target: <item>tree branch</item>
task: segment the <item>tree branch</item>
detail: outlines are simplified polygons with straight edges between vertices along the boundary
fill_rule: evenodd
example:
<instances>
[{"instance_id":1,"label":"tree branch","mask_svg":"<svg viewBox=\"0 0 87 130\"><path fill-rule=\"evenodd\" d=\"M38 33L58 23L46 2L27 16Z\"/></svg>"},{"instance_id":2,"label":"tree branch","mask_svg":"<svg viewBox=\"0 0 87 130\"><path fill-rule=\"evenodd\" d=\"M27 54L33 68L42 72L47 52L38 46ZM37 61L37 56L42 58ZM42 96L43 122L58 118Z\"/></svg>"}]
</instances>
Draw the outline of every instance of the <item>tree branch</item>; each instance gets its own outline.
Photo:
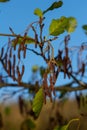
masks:
<instances>
[{"instance_id":1,"label":"tree branch","mask_svg":"<svg viewBox=\"0 0 87 130\"><path fill-rule=\"evenodd\" d=\"M74 91L78 91L87 89L86 85L87 87L87 84L86 84L83 86L80 85L76 87L72 87L72 84L75 82L73 82L60 86L55 86L55 91L65 91L69 92ZM0 88L7 87L8 87L8 86L12 88L13 87L24 87L25 89L29 89L33 91L35 91L37 86L35 85L30 84L23 82L21 82L20 85L16 83L15 84L13 83L0 83ZM38 86L39 89L41 86Z\"/></svg>"}]
</instances>

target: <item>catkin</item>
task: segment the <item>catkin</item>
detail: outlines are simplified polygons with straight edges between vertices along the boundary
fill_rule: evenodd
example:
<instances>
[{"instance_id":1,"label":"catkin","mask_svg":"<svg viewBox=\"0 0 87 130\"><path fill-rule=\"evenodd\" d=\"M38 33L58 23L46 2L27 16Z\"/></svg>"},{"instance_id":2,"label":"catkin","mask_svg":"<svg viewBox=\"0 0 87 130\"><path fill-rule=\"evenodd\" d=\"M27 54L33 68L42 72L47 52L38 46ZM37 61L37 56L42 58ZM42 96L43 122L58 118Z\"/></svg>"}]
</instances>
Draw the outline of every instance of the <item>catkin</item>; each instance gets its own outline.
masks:
<instances>
[{"instance_id":1,"label":"catkin","mask_svg":"<svg viewBox=\"0 0 87 130\"><path fill-rule=\"evenodd\" d=\"M9 56L11 59L12 55L12 48L10 48Z\"/></svg>"},{"instance_id":2,"label":"catkin","mask_svg":"<svg viewBox=\"0 0 87 130\"><path fill-rule=\"evenodd\" d=\"M15 82L15 68L16 67L12 66L12 73L13 73L12 77Z\"/></svg>"},{"instance_id":3,"label":"catkin","mask_svg":"<svg viewBox=\"0 0 87 130\"><path fill-rule=\"evenodd\" d=\"M16 57L17 56L13 55L13 66L15 69L16 61Z\"/></svg>"},{"instance_id":4,"label":"catkin","mask_svg":"<svg viewBox=\"0 0 87 130\"><path fill-rule=\"evenodd\" d=\"M24 60L26 57L26 46L24 46L24 50L22 51L24 51L23 56Z\"/></svg>"},{"instance_id":5,"label":"catkin","mask_svg":"<svg viewBox=\"0 0 87 130\"><path fill-rule=\"evenodd\" d=\"M8 75L11 76L11 62L12 61L8 60Z\"/></svg>"},{"instance_id":6,"label":"catkin","mask_svg":"<svg viewBox=\"0 0 87 130\"><path fill-rule=\"evenodd\" d=\"M4 51L4 47L2 47L1 50L1 59L3 57Z\"/></svg>"},{"instance_id":7,"label":"catkin","mask_svg":"<svg viewBox=\"0 0 87 130\"><path fill-rule=\"evenodd\" d=\"M21 76L23 76L25 68L24 64L23 66L22 64L22 71Z\"/></svg>"}]
</instances>

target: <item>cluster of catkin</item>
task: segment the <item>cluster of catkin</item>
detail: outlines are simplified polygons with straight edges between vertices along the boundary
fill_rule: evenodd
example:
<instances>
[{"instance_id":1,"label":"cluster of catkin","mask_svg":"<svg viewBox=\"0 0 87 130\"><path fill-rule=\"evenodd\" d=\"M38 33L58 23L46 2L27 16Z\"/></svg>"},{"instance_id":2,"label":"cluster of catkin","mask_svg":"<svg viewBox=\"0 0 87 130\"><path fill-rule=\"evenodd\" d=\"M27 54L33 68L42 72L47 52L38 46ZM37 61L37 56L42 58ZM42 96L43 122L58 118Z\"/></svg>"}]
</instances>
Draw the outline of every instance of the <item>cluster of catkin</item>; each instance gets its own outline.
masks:
<instances>
[{"instance_id":1,"label":"cluster of catkin","mask_svg":"<svg viewBox=\"0 0 87 130\"><path fill-rule=\"evenodd\" d=\"M0 58L2 62L3 66L9 77L11 77L13 80L18 82L19 83L20 83L25 70L25 67L23 63L22 63L21 67L20 64L18 63L20 63L22 58L24 58L25 60L26 56L26 49L25 40L23 40L19 45L18 42L18 38L14 39L10 44L10 47L8 43L7 49L4 45L1 49L1 51Z\"/></svg>"}]
</instances>

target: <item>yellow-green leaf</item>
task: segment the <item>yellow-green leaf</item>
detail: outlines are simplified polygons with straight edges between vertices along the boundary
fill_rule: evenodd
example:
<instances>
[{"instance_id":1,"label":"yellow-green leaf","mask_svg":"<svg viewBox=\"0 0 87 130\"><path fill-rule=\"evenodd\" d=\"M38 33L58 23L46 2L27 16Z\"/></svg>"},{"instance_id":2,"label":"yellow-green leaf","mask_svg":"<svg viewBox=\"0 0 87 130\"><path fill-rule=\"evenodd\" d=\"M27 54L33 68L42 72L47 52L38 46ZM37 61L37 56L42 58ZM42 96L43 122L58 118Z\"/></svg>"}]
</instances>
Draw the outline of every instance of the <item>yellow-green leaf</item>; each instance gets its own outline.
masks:
<instances>
[{"instance_id":1,"label":"yellow-green leaf","mask_svg":"<svg viewBox=\"0 0 87 130\"><path fill-rule=\"evenodd\" d=\"M76 28L77 24L77 22L75 18L73 17L68 17L68 18L64 16L63 16L61 17L59 18L61 19L53 19L51 22L50 26L49 27L49 31L50 35L56 36L61 34L65 32L66 31L69 33L73 32Z\"/></svg>"},{"instance_id":2,"label":"yellow-green leaf","mask_svg":"<svg viewBox=\"0 0 87 130\"><path fill-rule=\"evenodd\" d=\"M37 8L34 10L34 14L40 17L44 16L43 15L43 11L42 13L41 9Z\"/></svg>"},{"instance_id":3,"label":"yellow-green leaf","mask_svg":"<svg viewBox=\"0 0 87 130\"><path fill-rule=\"evenodd\" d=\"M32 119L27 119L27 118L22 122L21 126L22 130L30 130L35 128L36 126L34 122L35 121L30 120Z\"/></svg>"},{"instance_id":4,"label":"yellow-green leaf","mask_svg":"<svg viewBox=\"0 0 87 130\"><path fill-rule=\"evenodd\" d=\"M56 36L61 34L65 32L65 30L67 23L67 18L63 16L59 19L53 19L51 22L51 23L49 27L49 31L50 35Z\"/></svg>"},{"instance_id":5,"label":"yellow-green leaf","mask_svg":"<svg viewBox=\"0 0 87 130\"><path fill-rule=\"evenodd\" d=\"M87 24L86 24L82 26L83 29L86 35L87 35Z\"/></svg>"},{"instance_id":6,"label":"yellow-green leaf","mask_svg":"<svg viewBox=\"0 0 87 130\"><path fill-rule=\"evenodd\" d=\"M75 118L77 119L73 119L69 121L67 125L61 126L57 126L53 129L56 130L68 130L69 127L71 123L78 121L79 121L79 118Z\"/></svg>"},{"instance_id":7,"label":"yellow-green leaf","mask_svg":"<svg viewBox=\"0 0 87 130\"><path fill-rule=\"evenodd\" d=\"M33 101L33 107L32 105L33 109L33 110L36 116L39 116L40 113L43 105L44 100L43 89L41 87L38 92L37 92Z\"/></svg>"},{"instance_id":8,"label":"yellow-green leaf","mask_svg":"<svg viewBox=\"0 0 87 130\"><path fill-rule=\"evenodd\" d=\"M77 22L75 18L73 17L69 17L68 19L68 23L66 28L67 32L72 33L70 32L74 32L74 30L75 30L77 26Z\"/></svg>"}]
</instances>

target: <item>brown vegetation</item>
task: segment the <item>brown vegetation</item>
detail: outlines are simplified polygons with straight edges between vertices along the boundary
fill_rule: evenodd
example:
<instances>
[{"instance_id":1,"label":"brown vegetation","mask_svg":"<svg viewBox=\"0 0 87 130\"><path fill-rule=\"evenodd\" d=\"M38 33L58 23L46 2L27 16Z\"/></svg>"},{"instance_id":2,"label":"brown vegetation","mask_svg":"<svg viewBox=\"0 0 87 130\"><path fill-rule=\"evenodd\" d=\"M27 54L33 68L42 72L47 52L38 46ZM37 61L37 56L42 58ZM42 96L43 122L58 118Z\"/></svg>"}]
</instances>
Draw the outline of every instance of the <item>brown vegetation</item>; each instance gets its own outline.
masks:
<instances>
[{"instance_id":1,"label":"brown vegetation","mask_svg":"<svg viewBox=\"0 0 87 130\"><path fill-rule=\"evenodd\" d=\"M69 121L70 119L77 118L79 115L78 107L76 101L74 100L66 100L65 102L61 101L62 102L56 102L53 106L53 103L49 102L47 102L47 104L43 106L43 108L40 114L40 115L37 120L35 120L36 127L35 130L53 130L51 129L55 127L54 126L58 125L58 123L61 125L63 125ZM12 104L9 104L10 110L10 112L7 116L5 112L6 105L0 105L0 110L2 113L4 127L3 127L4 129L2 130L20 130L21 123L23 122L26 117L27 116L22 116L20 113L19 109L18 104L14 104L16 103ZM32 119L33 121L33 118Z\"/></svg>"}]
</instances>

